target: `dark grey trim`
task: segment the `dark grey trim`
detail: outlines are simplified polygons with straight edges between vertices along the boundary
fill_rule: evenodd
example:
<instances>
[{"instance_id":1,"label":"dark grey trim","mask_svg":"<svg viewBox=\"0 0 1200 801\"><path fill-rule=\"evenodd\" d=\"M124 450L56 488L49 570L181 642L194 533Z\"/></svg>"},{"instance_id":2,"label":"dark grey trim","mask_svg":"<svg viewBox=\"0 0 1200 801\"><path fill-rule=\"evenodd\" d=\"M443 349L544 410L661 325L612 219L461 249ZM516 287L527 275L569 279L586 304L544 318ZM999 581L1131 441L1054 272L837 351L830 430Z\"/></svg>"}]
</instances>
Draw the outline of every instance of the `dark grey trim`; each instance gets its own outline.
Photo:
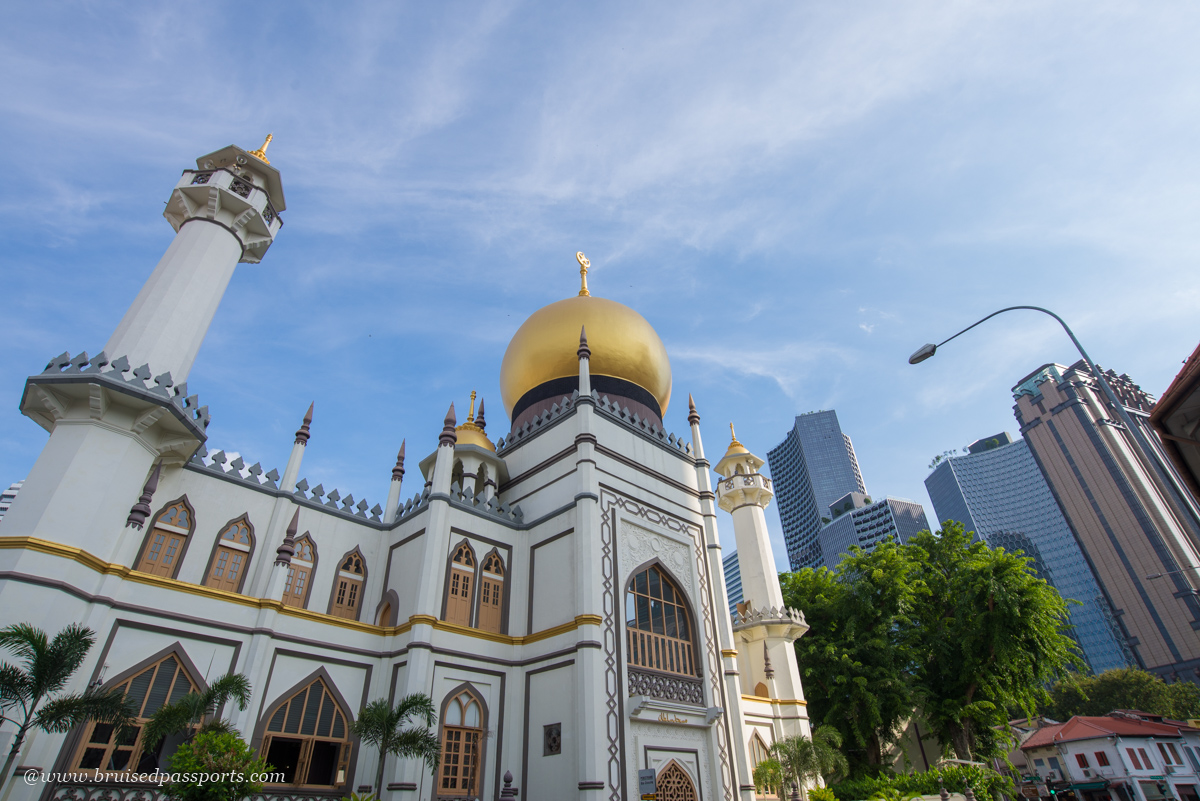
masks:
<instances>
[{"instance_id":1,"label":"dark grey trim","mask_svg":"<svg viewBox=\"0 0 1200 801\"><path fill-rule=\"evenodd\" d=\"M607 784L603 781L580 781L577 786L579 790L602 790L606 788Z\"/></svg>"},{"instance_id":2,"label":"dark grey trim","mask_svg":"<svg viewBox=\"0 0 1200 801\"><path fill-rule=\"evenodd\" d=\"M301 541L307 538L312 547L313 555L313 559L307 586L305 590L301 608L307 609L309 604L319 562L319 555L316 541L311 535L310 531L305 531L296 541L297 547ZM303 561L298 559L293 555L293 561ZM299 552L298 546L295 552Z\"/></svg>"},{"instance_id":3,"label":"dark grey trim","mask_svg":"<svg viewBox=\"0 0 1200 801\"><path fill-rule=\"evenodd\" d=\"M389 783L386 787L387 790L392 791L416 791L418 788L416 783L400 782L398 783Z\"/></svg>"},{"instance_id":4,"label":"dark grey trim","mask_svg":"<svg viewBox=\"0 0 1200 801\"><path fill-rule=\"evenodd\" d=\"M523 472L515 476L510 477L498 490L501 494L507 494L515 486L545 470L572 455L576 452L576 447L572 446L561 450Z\"/></svg>"},{"instance_id":5,"label":"dark grey trim","mask_svg":"<svg viewBox=\"0 0 1200 801\"><path fill-rule=\"evenodd\" d=\"M395 702L395 692L398 681L399 670L407 665L407 660L394 663L392 667L392 672L389 684L389 688L388 701L390 706L394 706Z\"/></svg>"},{"instance_id":6,"label":"dark grey trim","mask_svg":"<svg viewBox=\"0 0 1200 801\"><path fill-rule=\"evenodd\" d=\"M394 551L423 535L426 530L423 526L414 533L393 544L388 547L382 585L383 589L380 600L382 601L392 581L390 572Z\"/></svg>"},{"instance_id":7,"label":"dark grey trim","mask_svg":"<svg viewBox=\"0 0 1200 801\"><path fill-rule=\"evenodd\" d=\"M532 619L534 604L534 584L536 576L535 566L536 554L537 549L574 532L574 528L570 528L533 544L530 548L527 615L526 635L533 633L533 626Z\"/></svg>"},{"instance_id":8,"label":"dark grey trim","mask_svg":"<svg viewBox=\"0 0 1200 801\"><path fill-rule=\"evenodd\" d=\"M183 502L190 515L190 526L170 577L175 580L180 569L195 533L197 521L195 510L185 492L182 496L166 503L153 515L148 519L141 547L131 567L136 570L142 559L149 545L149 541L159 517L169 508L179 502Z\"/></svg>"},{"instance_id":9,"label":"dark grey trim","mask_svg":"<svg viewBox=\"0 0 1200 801\"><path fill-rule=\"evenodd\" d=\"M597 452L602 454L613 460L626 465L644 474L652 477L690 497L699 498L699 488L689 486L670 478L665 475L649 469L642 464L602 445L598 444L594 447ZM669 449L673 453L680 455L676 451ZM652 442L657 441L647 437Z\"/></svg>"},{"instance_id":10,"label":"dark grey trim","mask_svg":"<svg viewBox=\"0 0 1200 801\"><path fill-rule=\"evenodd\" d=\"M326 613L332 615L342 564L353 554L357 553L361 560L363 567L363 574L358 607L352 620L359 621L364 604L369 572L368 561L358 545L342 555L335 564L335 575L330 590L329 600Z\"/></svg>"},{"instance_id":11,"label":"dark grey trim","mask_svg":"<svg viewBox=\"0 0 1200 801\"><path fill-rule=\"evenodd\" d=\"M237 592L241 595L248 576L256 550L257 542L253 525L250 520L248 511L229 520L218 528L217 535L213 543L201 583L205 586L210 586L208 582L215 560L218 549L221 545L222 535L229 527L240 521L244 521L248 527L251 541L249 550L246 555L246 563L238 583Z\"/></svg>"},{"instance_id":12,"label":"dark grey trim","mask_svg":"<svg viewBox=\"0 0 1200 801\"><path fill-rule=\"evenodd\" d=\"M574 497L574 501L578 502L581 500L590 500L598 502L599 498L598 494L590 492L579 492Z\"/></svg>"},{"instance_id":13,"label":"dark grey trim","mask_svg":"<svg viewBox=\"0 0 1200 801\"><path fill-rule=\"evenodd\" d=\"M512 575L511 566L511 551L506 547L509 557L507 561L501 553L500 547L495 546L480 559L477 573L479 583L476 588L481 590L483 577L483 565L494 552L501 561L501 566L504 572L501 577L503 596L501 614L501 629L498 633L507 635L509 631L509 616L511 580ZM482 593L477 592L473 602L473 614L478 624Z\"/></svg>"},{"instance_id":14,"label":"dark grey trim","mask_svg":"<svg viewBox=\"0 0 1200 801\"><path fill-rule=\"evenodd\" d=\"M569 666L574 666L576 660L570 659L526 672L525 676L523 706L523 723L522 730L525 734L522 738L521 781L528 783L529 771L528 766L530 733L529 727L531 680L533 675L558 669Z\"/></svg>"},{"instance_id":15,"label":"dark grey trim","mask_svg":"<svg viewBox=\"0 0 1200 801\"><path fill-rule=\"evenodd\" d=\"M374 614L373 619L377 625L395 626L397 618L399 603L398 596L394 590L387 589L384 594L383 598L377 606ZM386 622L380 623L379 618L382 611L384 604L390 604L390 614Z\"/></svg>"}]
</instances>

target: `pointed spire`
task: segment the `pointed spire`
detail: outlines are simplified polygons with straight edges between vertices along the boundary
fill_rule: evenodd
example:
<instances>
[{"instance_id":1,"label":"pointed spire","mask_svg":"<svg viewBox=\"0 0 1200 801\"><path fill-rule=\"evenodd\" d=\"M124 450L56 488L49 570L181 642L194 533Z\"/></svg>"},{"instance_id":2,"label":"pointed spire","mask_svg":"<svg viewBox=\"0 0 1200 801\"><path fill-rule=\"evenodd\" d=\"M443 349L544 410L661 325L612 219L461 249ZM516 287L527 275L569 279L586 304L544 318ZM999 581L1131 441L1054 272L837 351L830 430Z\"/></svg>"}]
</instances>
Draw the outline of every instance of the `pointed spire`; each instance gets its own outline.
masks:
<instances>
[{"instance_id":1,"label":"pointed spire","mask_svg":"<svg viewBox=\"0 0 1200 801\"><path fill-rule=\"evenodd\" d=\"M306 413L300 428L296 433L295 444L306 445L310 437L310 425L312 421L315 402L312 402Z\"/></svg>"},{"instance_id":2,"label":"pointed spire","mask_svg":"<svg viewBox=\"0 0 1200 801\"><path fill-rule=\"evenodd\" d=\"M769 680L774 679L774 670L770 659L766 641L764 640L763 644L764 670L765 677Z\"/></svg>"},{"instance_id":3,"label":"pointed spire","mask_svg":"<svg viewBox=\"0 0 1200 801\"><path fill-rule=\"evenodd\" d=\"M475 421L476 426L482 431L485 431L486 423L484 413L484 401L481 397L479 405L479 411Z\"/></svg>"},{"instance_id":4,"label":"pointed spire","mask_svg":"<svg viewBox=\"0 0 1200 801\"><path fill-rule=\"evenodd\" d=\"M284 539L282 543L277 550L277 556L275 562L278 565L290 565L291 558L295 553L295 542L298 526L299 509L297 508L291 521L288 526Z\"/></svg>"},{"instance_id":5,"label":"pointed spire","mask_svg":"<svg viewBox=\"0 0 1200 801\"><path fill-rule=\"evenodd\" d=\"M697 425L700 421L700 417L697 411L692 395L689 392L688 404L689 410L688 419L689 425Z\"/></svg>"},{"instance_id":6,"label":"pointed spire","mask_svg":"<svg viewBox=\"0 0 1200 801\"><path fill-rule=\"evenodd\" d=\"M269 132L263 144L259 149L249 152L249 154L257 158L266 164L270 164L270 163L266 156L265 152L273 139L273 134Z\"/></svg>"},{"instance_id":7,"label":"pointed spire","mask_svg":"<svg viewBox=\"0 0 1200 801\"><path fill-rule=\"evenodd\" d=\"M735 443L740 444L737 439L736 434L734 428L734 424L730 421L729 425L731 433L731 444Z\"/></svg>"},{"instance_id":8,"label":"pointed spire","mask_svg":"<svg viewBox=\"0 0 1200 801\"><path fill-rule=\"evenodd\" d=\"M142 528L151 511L149 504L157 488L161 473L162 463L158 462L144 486L142 494L137 502L131 509L127 521L127 525L139 530Z\"/></svg>"},{"instance_id":9,"label":"pointed spire","mask_svg":"<svg viewBox=\"0 0 1200 801\"><path fill-rule=\"evenodd\" d=\"M587 340L586 333L586 326L582 326L581 331L577 355L580 360L585 359L590 359L591 353Z\"/></svg>"},{"instance_id":10,"label":"pointed spire","mask_svg":"<svg viewBox=\"0 0 1200 801\"><path fill-rule=\"evenodd\" d=\"M403 440L398 453L396 464L392 471L392 481L402 481L405 472L404 467L406 440Z\"/></svg>"},{"instance_id":11,"label":"pointed spire","mask_svg":"<svg viewBox=\"0 0 1200 801\"><path fill-rule=\"evenodd\" d=\"M439 447L444 446L453 446L457 441L457 435L455 431L456 418L454 406L452 401L444 421L444 427L439 437Z\"/></svg>"}]
</instances>

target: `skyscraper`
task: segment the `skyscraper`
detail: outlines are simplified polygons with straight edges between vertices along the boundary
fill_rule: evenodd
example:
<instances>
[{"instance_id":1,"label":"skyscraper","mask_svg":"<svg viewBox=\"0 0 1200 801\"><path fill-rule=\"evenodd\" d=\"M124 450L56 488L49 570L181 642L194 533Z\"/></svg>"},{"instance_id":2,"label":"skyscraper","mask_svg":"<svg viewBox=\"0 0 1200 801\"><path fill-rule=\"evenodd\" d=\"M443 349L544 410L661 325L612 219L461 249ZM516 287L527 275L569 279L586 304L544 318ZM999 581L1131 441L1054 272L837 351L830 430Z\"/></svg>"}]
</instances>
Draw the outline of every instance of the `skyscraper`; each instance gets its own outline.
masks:
<instances>
[{"instance_id":1,"label":"skyscraper","mask_svg":"<svg viewBox=\"0 0 1200 801\"><path fill-rule=\"evenodd\" d=\"M1013 552L1022 551L1033 560L1035 569L1065 597L1081 603L1069 609L1073 632L1090 667L1096 672L1133 664L1133 658L1108 603L1024 440L1015 441L1005 433L974 442L966 455L949 457L938 464L925 481L939 521L956 521L989 545Z\"/></svg>"},{"instance_id":2,"label":"skyscraper","mask_svg":"<svg viewBox=\"0 0 1200 801\"><path fill-rule=\"evenodd\" d=\"M905 499L887 497L875 503L862 493L852 492L835 501L828 510L833 519L820 530L818 538L823 564L833 570L853 545L869 552L883 542L898 542L905 543L919 532L929 528L926 516L921 505Z\"/></svg>"},{"instance_id":3,"label":"skyscraper","mask_svg":"<svg viewBox=\"0 0 1200 801\"><path fill-rule=\"evenodd\" d=\"M776 488L780 516L791 569L819 566L824 562L818 536L824 522L829 520L829 506L848 492L867 493L850 438L842 432L835 410L822 410L797 416L793 427L780 444L768 452L768 461Z\"/></svg>"},{"instance_id":4,"label":"skyscraper","mask_svg":"<svg viewBox=\"0 0 1200 801\"><path fill-rule=\"evenodd\" d=\"M1178 512L1171 497L1172 489L1159 480L1158 465L1147 463L1084 362L1068 366L1045 364L1014 386L1015 414L1030 450L1111 607L1139 666L1168 678L1200 679L1200 598L1196 594L1200 584L1194 566L1200 564L1200 551L1191 521ZM1130 379L1110 371L1105 374L1135 425L1144 426L1155 402Z\"/></svg>"},{"instance_id":5,"label":"skyscraper","mask_svg":"<svg viewBox=\"0 0 1200 801\"><path fill-rule=\"evenodd\" d=\"M730 614L736 613L736 604L743 602L743 591L737 551L735 550L722 559L722 565Z\"/></svg>"}]
</instances>

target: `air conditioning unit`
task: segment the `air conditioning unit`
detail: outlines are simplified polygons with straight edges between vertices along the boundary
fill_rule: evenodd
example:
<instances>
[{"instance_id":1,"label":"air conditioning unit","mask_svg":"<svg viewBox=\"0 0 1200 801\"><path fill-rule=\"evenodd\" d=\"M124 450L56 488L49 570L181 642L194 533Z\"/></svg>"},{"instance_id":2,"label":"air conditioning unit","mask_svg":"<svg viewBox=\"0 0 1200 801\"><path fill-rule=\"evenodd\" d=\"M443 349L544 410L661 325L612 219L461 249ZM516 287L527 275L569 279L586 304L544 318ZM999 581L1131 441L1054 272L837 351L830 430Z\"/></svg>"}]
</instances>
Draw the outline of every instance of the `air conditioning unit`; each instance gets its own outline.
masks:
<instances>
[{"instance_id":1,"label":"air conditioning unit","mask_svg":"<svg viewBox=\"0 0 1200 801\"><path fill-rule=\"evenodd\" d=\"M1058 771L1051 770L1046 773L1046 781L1059 781L1060 777Z\"/></svg>"},{"instance_id":2,"label":"air conditioning unit","mask_svg":"<svg viewBox=\"0 0 1200 801\"><path fill-rule=\"evenodd\" d=\"M1181 770L1181 766L1170 765L1166 765L1166 774L1175 774Z\"/></svg>"},{"instance_id":3,"label":"air conditioning unit","mask_svg":"<svg viewBox=\"0 0 1200 801\"><path fill-rule=\"evenodd\" d=\"M1083 769L1082 772L1084 776L1085 777L1090 778L1093 776L1093 772L1089 769Z\"/></svg>"}]
</instances>

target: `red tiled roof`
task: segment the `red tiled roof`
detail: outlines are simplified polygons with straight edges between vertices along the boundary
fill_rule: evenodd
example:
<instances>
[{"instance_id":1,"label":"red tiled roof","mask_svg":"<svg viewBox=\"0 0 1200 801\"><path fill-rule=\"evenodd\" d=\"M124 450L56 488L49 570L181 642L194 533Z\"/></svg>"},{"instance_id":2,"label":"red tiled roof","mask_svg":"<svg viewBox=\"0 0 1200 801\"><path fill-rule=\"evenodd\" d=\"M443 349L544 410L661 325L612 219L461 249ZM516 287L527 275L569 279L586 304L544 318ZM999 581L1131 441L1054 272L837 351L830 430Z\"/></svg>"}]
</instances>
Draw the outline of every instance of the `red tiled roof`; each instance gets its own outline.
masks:
<instances>
[{"instance_id":1,"label":"red tiled roof","mask_svg":"<svg viewBox=\"0 0 1200 801\"><path fill-rule=\"evenodd\" d=\"M1151 414L1151 421L1160 422L1191 389L1195 384L1200 372L1200 344L1185 361L1182 368L1165 392L1163 393Z\"/></svg>"},{"instance_id":2,"label":"red tiled roof","mask_svg":"<svg viewBox=\"0 0 1200 801\"><path fill-rule=\"evenodd\" d=\"M1173 737L1180 736L1179 727L1142 720L1107 716L1095 717L1074 716L1064 724L1043 727L1021 745L1022 750L1048 746L1055 743L1112 736Z\"/></svg>"}]
</instances>

